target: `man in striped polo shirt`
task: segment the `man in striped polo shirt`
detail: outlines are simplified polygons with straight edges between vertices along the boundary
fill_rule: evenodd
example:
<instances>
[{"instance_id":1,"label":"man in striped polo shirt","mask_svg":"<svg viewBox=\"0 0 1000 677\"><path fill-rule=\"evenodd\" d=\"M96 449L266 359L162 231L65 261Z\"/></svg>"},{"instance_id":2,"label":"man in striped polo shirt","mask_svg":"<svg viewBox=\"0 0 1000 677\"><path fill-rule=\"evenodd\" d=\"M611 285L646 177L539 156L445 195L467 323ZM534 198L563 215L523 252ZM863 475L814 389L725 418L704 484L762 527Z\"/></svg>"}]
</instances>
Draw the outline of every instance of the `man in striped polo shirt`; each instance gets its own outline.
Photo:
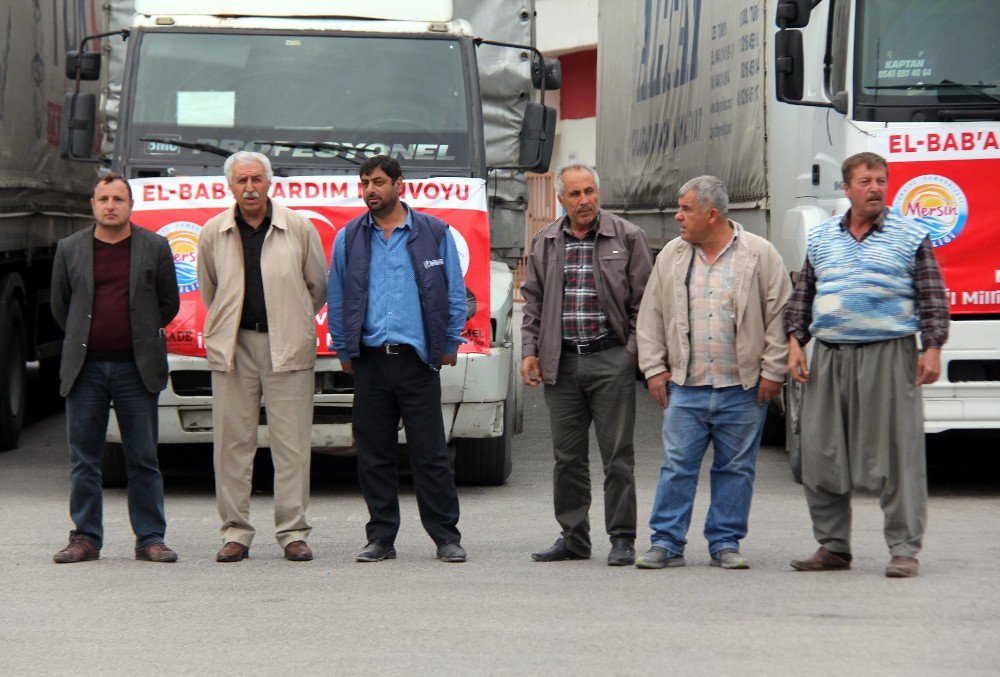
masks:
<instances>
[{"instance_id":1,"label":"man in striped polo shirt","mask_svg":"<svg viewBox=\"0 0 1000 677\"><path fill-rule=\"evenodd\" d=\"M921 385L935 382L940 374L940 349L948 338L949 308L944 283L925 227L886 210L887 162L875 153L859 153L847 159L842 166L845 193L851 205L848 211L814 226L808 234L807 256L785 315L785 328L790 338L789 369L794 380L805 385L801 416L802 479L819 549L809 558L790 562L800 572L850 569L851 490L856 487L878 492L885 517L884 534L891 556L886 577L915 577L926 520L927 486ZM816 337L811 368L801 347ZM915 337L919 331L923 350L919 354Z\"/></svg>"},{"instance_id":2,"label":"man in striped polo shirt","mask_svg":"<svg viewBox=\"0 0 1000 677\"><path fill-rule=\"evenodd\" d=\"M640 307L637 325L640 368L646 376L648 392L664 410L662 426L664 458L650 519L651 548L635 561L638 568L653 569L682 566L700 467L708 446L712 441L711 502L704 528L711 565L726 569L749 569L749 562L740 552L740 542L746 536L759 446L769 400L780 394L786 368L787 342L780 319L791 290L787 270L772 244L727 218L729 198L725 187L717 177L701 176L684 183L679 192L677 219L681 235L668 243L657 258Z\"/></svg>"}]
</instances>

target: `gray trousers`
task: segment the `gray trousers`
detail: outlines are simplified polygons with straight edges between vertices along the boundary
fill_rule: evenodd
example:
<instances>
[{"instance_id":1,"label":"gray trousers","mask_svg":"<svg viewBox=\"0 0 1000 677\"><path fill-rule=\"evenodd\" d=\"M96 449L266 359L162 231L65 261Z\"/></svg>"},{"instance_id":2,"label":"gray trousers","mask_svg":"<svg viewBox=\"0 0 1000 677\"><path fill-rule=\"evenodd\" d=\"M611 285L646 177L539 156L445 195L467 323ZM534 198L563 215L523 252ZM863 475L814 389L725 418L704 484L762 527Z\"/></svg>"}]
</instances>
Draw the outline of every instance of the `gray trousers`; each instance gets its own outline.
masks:
<instances>
[{"instance_id":1,"label":"gray trousers","mask_svg":"<svg viewBox=\"0 0 1000 677\"><path fill-rule=\"evenodd\" d=\"M544 394L549 412L555 464L553 473L555 514L568 548L574 553L590 556L589 515L591 492L588 459L589 428L593 421L603 463L606 530L611 538L635 538L637 513L634 474L634 455L633 436L635 413L635 391L634 364L624 347L615 347L589 355L580 355L567 351L562 351L556 385L544 385Z\"/></svg>"},{"instance_id":2,"label":"gray trousers","mask_svg":"<svg viewBox=\"0 0 1000 677\"><path fill-rule=\"evenodd\" d=\"M884 533L891 555L914 557L921 549L927 514L927 487L922 388L915 386L917 354L914 336L853 347L846 345L831 348L817 341L810 369L810 382L804 390L801 419L802 476L816 540L833 553L850 553L851 510L850 497L853 487L877 492L884 515Z\"/></svg>"}]
</instances>

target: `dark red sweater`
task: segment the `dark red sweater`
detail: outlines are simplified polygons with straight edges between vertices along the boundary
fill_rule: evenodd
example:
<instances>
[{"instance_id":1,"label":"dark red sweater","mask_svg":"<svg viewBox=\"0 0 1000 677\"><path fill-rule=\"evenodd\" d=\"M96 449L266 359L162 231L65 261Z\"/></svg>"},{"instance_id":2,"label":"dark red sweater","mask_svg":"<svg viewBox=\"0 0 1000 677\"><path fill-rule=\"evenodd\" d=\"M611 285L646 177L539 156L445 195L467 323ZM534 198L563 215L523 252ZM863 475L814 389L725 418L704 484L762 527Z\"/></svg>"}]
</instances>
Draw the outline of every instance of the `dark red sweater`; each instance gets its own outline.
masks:
<instances>
[{"instance_id":1,"label":"dark red sweater","mask_svg":"<svg viewBox=\"0 0 1000 677\"><path fill-rule=\"evenodd\" d=\"M109 244L94 238L94 292L91 323L88 345L88 357L95 359L113 360L131 358L132 345L129 306L129 293L131 236L117 243Z\"/></svg>"}]
</instances>

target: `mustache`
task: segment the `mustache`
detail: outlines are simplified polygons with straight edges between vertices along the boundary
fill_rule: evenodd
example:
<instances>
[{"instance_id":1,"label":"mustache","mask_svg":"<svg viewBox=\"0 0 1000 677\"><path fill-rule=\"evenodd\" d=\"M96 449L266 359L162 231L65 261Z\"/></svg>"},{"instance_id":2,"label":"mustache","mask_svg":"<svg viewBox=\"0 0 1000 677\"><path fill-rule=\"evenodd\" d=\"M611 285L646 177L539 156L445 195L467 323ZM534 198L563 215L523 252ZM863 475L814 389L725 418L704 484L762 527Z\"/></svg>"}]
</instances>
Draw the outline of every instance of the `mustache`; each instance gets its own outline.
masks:
<instances>
[{"instance_id":1,"label":"mustache","mask_svg":"<svg viewBox=\"0 0 1000 677\"><path fill-rule=\"evenodd\" d=\"M259 193L256 191L245 191L241 194L243 198L253 198L255 199L260 197Z\"/></svg>"}]
</instances>

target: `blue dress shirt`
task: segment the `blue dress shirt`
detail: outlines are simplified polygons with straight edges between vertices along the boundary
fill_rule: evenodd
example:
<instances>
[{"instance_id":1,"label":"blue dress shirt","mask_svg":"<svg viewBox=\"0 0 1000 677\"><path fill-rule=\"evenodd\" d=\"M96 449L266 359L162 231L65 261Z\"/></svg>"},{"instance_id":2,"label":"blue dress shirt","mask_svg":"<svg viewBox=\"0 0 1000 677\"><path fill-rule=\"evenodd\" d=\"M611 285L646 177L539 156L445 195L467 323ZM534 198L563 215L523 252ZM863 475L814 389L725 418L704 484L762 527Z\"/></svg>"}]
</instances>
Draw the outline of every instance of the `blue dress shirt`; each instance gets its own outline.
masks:
<instances>
[{"instance_id":1,"label":"blue dress shirt","mask_svg":"<svg viewBox=\"0 0 1000 677\"><path fill-rule=\"evenodd\" d=\"M367 305L362 331L362 345L375 347L387 344L409 344L424 362L428 362L427 344L418 290L412 262L406 246L412 226L411 212L408 206L406 222L392 231L387 241L369 211L367 225L371 255L367 295ZM448 290L449 318L444 355L456 355L458 346L466 340L460 337L466 321L466 306L465 287L456 245L449 227L440 245L440 255L444 262ZM344 348L343 319L343 291L347 268L343 228L335 238L328 284L328 324L333 350L339 353Z\"/></svg>"}]
</instances>

